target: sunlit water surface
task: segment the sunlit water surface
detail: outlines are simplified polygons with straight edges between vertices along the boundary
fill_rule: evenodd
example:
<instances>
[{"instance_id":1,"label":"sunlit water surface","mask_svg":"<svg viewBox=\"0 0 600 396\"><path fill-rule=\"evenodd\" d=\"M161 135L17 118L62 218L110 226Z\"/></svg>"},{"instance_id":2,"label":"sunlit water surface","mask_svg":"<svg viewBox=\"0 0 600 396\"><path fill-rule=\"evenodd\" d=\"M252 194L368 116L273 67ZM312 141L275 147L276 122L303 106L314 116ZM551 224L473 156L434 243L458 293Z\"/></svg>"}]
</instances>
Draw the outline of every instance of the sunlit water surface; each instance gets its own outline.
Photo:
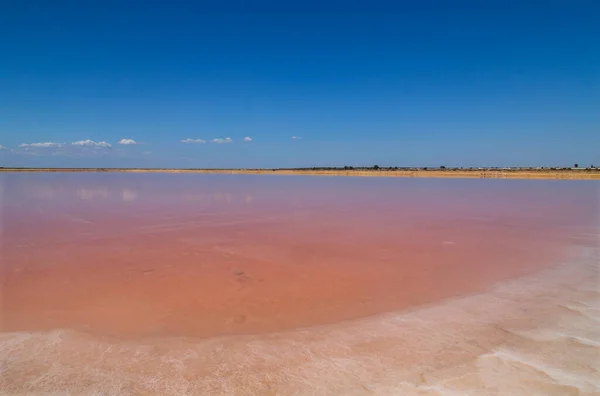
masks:
<instances>
[{"instance_id":1,"label":"sunlit water surface","mask_svg":"<svg viewBox=\"0 0 600 396\"><path fill-rule=\"evenodd\" d=\"M596 394L600 393L599 183L594 181L539 181L165 174L22 174L1 174L2 246L0 309L0 394L156 395L239 394L274 395L539 394Z\"/></svg>"}]
</instances>

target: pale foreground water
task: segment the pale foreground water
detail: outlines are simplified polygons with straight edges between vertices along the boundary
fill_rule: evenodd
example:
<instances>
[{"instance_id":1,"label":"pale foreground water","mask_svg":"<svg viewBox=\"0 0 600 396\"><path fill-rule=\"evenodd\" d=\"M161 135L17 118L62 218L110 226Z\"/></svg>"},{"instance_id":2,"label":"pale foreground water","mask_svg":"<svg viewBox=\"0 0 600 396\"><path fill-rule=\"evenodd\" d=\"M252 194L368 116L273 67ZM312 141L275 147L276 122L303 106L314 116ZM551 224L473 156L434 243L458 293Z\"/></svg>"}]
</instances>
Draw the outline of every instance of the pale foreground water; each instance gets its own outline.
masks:
<instances>
[{"instance_id":1,"label":"pale foreground water","mask_svg":"<svg viewBox=\"0 0 600 396\"><path fill-rule=\"evenodd\" d=\"M182 395L227 394L271 395L541 394L600 394L600 242L598 182L441 180L167 175L3 175L3 243L0 343L0 394L97 395Z\"/></svg>"}]
</instances>

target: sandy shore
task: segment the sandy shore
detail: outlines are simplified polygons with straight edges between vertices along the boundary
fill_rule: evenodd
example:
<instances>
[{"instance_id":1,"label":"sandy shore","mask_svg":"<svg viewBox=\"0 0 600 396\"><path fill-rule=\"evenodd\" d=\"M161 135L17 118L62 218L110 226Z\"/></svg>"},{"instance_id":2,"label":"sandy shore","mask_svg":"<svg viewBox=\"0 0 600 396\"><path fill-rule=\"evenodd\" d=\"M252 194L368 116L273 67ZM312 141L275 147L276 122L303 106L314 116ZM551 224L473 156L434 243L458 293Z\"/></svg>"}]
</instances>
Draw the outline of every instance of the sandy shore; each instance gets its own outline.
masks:
<instances>
[{"instance_id":1,"label":"sandy shore","mask_svg":"<svg viewBox=\"0 0 600 396\"><path fill-rule=\"evenodd\" d=\"M452 178L499 178L522 179L562 179L585 180L600 180L600 169L587 169L543 170L530 169L518 170L497 170L493 169L479 170L467 170L463 169L455 170L450 169L444 170L439 169L431 170L390 170L386 169L374 170L341 170L285 169L157 169L109 168L0 168L0 171L9 172L111 172L184 173L231 174L258 174L281 175L307 175L330 176L409 177Z\"/></svg>"}]
</instances>

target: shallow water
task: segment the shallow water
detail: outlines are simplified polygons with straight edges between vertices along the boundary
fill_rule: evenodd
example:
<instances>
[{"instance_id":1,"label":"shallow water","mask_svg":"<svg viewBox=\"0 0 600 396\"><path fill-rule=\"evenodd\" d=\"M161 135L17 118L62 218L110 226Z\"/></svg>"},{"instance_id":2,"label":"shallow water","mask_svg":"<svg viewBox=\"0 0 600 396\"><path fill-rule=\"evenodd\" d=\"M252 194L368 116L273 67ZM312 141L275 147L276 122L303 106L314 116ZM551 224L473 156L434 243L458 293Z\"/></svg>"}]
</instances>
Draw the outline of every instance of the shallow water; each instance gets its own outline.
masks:
<instances>
[{"instance_id":1,"label":"shallow water","mask_svg":"<svg viewBox=\"0 0 600 396\"><path fill-rule=\"evenodd\" d=\"M3 174L3 281L0 345L0 391L4 394L392 394L594 394L600 391L600 331L598 182L566 181L470 180L204 175L106 174Z\"/></svg>"}]
</instances>

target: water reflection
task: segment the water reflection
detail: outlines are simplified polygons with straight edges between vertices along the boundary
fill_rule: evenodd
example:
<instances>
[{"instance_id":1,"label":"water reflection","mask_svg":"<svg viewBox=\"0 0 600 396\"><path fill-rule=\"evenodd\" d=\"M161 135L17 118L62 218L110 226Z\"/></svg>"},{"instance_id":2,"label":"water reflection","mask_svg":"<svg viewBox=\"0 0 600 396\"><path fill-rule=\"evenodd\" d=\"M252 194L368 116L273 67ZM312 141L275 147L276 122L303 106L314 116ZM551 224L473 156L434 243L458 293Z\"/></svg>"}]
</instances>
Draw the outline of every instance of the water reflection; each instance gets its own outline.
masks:
<instances>
[{"instance_id":1,"label":"water reflection","mask_svg":"<svg viewBox=\"0 0 600 396\"><path fill-rule=\"evenodd\" d=\"M109 196L109 192L108 188L104 187L99 187L95 188L77 188L76 192L76 196L83 200L91 200L102 199L106 200Z\"/></svg>"},{"instance_id":2,"label":"water reflection","mask_svg":"<svg viewBox=\"0 0 600 396\"><path fill-rule=\"evenodd\" d=\"M123 188L121 193L122 195L122 200L126 202L130 202L135 201L138 195L138 193L136 191L129 188Z\"/></svg>"},{"instance_id":3,"label":"water reflection","mask_svg":"<svg viewBox=\"0 0 600 396\"><path fill-rule=\"evenodd\" d=\"M54 188L50 186L41 186L37 189L37 195L41 198L46 200L50 200L54 199L57 195L58 191Z\"/></svg>"},{"instance_id":4,"label":"water reflection","mask_svg":"<svg viewBox=\"0 0 600 396\"><path fill-rule=\"evenodd\" d=\"M218 203L231 203L232 201L232 195L229 193L228 193L217 192L213 193L213 202Z\"/></svg>"},{"instance_id":5,"label":"water reflection","mask_svg":"<svg viewBox=\"0 0 600 396\"><path fill-rule=\"evenodd\" d=\"M187 193L182 193L181 196L181 200L185 202L201 202L205 201L207 197L207 193L193 193L195 194Z\"/></svg>"},{"instance_id":6,"label":"water reflection","mask_svg":"<svg viewBox=\"0 0 600 396\"><path fill-rule=\"evenodd\" d=\"M120 187L108 184L104 185L94 185L88 182L76 183L58 183L54 184L44 183L38 183L34 181L16 184L11 190L11 197L17 197L45 201L61 201L66 202L70 200L77 199L83 201L94 201L121 200L125 202L132 202L138 199L140 194L140 190L134 186Z\"/></svg>"},{"instance_id":7,"label":"water reflection","mask_svg":"<svg viewBox=\"0 0 600 396\"><path fill-rule=\"evenodd\" d=\"M589 208L595 190L594 182L535 181L527 183L517 180L468 180L400 179L281 177L274 178L257 176L247 177L202 175L148 174L91 174L65 174L5 175L4 184L11 187L5 189L5 202L17 207L31 201L55 205L99 205L140 204L146 211L157 205L184 209L188 206L221 207L230 210L268 209L272 211L309 210L326 207L332 212L355 211L358 204L363 212L385 211L410 217L415 213L432 217L438 216L453 217L466 221L483 218L493 221L488 214L492 212L502 216L505 222L512 217L556 216L566 207L573 208L573 203ZM426 207L426 212L416 210Z\"/></svg>"},{"instance_id":8,"label":"water reflection","mask_svg":"<svg viewBox=\"0 0 600 396\"><path fill-rule=\"evenodd\" d=\"M207 204L211 203L220 204L240 204L238 203L251 204L253 201L253 195L248 193L235 193L218 191L210 193L209 192L191 193L184 192L180 194L180 197L183 202L192 203L203 203Z\"/></svg>"}]
</instances>

